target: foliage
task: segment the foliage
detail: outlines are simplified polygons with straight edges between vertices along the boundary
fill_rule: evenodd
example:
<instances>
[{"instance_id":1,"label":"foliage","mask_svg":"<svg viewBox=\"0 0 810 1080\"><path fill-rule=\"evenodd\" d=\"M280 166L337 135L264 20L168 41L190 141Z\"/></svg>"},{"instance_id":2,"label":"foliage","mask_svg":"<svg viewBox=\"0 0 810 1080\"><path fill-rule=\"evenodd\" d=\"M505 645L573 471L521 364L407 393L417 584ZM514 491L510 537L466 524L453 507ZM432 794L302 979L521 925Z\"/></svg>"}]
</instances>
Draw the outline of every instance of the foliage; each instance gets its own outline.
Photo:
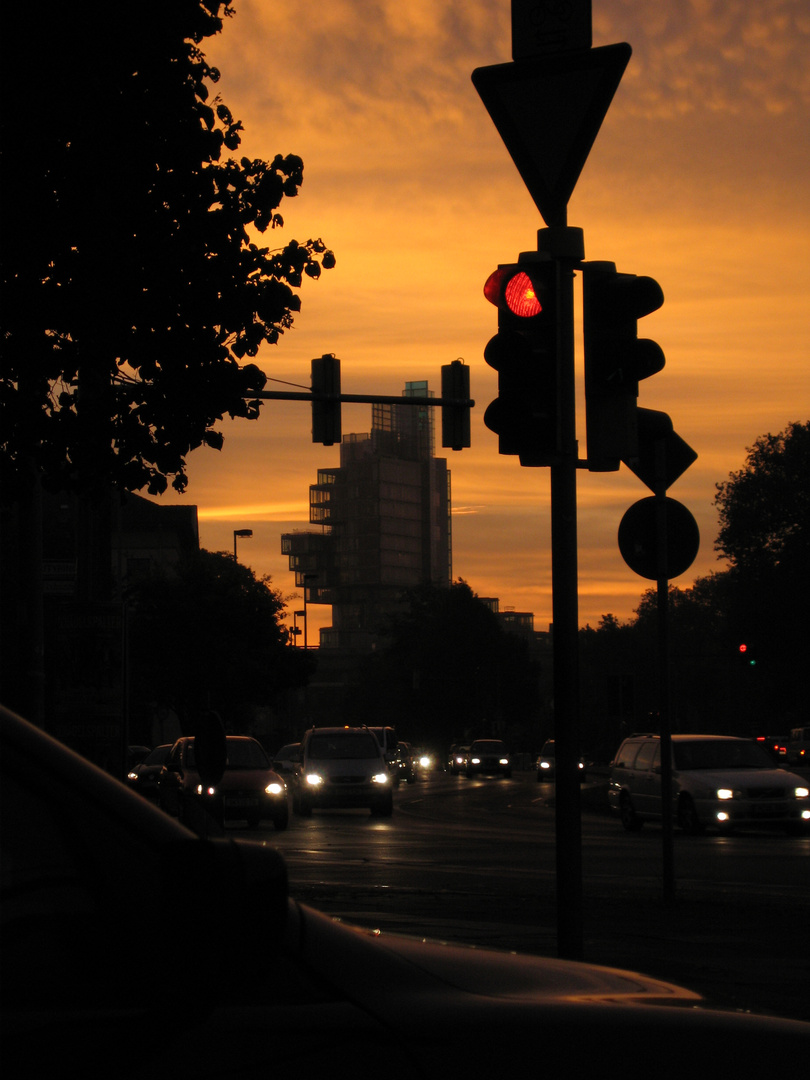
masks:
<instances>
[{"instance_id":1,"label":"foliage","mask_svg":"<svg viewBox=\"0 0 810 1080\"><path fill-rule=\"evenodd\" d=\"M810 423L791 423L782 433L762 435L749 450L744 469L732 474L728 481L717 485L715 504L719 510L720 528L715 547L732 565L745 571L760 572L787 564L793 567L806 563L810 550Z\"/></svg>"},{"instance_id":2,"label":"foliage","mask_svg":"<svg viewBox=\"0 0 810 1080\"><path fill-rule=\"evenodd\" d=\"M141 706L148 702L172 706L185 724L210 707L231 721L245 704L271 705L285 689L305 684L309 675L309 660L304 651L290 647L287 628L281 622L285 604L279 592L271 587L269 577L257 579L251 570L226 553L214 553L201 549L183 557L173 573L144 580L133 594L130 632L133 697Z\"/></svg>"},{"instance_id":3,"label":"foliage","mask_svg":"<svg viewBox=\"0 0 810 1080\"><path fill-rule=\"evenodd\" d=\"M6 98L2 112L4 195L2 366L0 373L0 478L8 495L32 459L49 486L114 484L128 490L164 491L170 481L179 492L186 487L186 455L199 445L222 446L217 424L226 415L255 419L260 405L249 397L266 379L255 363L241 364L288 329L301 304L296 288L335 262L322 240L292 241L274 250L256 243L259 235L284 225L278 209L284 197L295 197L303 180L303 162L293 155L265 161L223 157L239 148L242 125L219 97L209 98L220 72L208 65L199 44L220 31L232 8L218 0L176 0L153 9L88 0L77 7L58 0L10 5L4 15Z\"/></svg>"},{"instance_id":4,"label":"foliage","mask_svg":"<svg viewBox=\"0 0 810 1080\"><path fill-rule=\"evenodd\" d=\"M524 640L503 630L495 614L473 592L467 583L460 579L448 588L425 586L406 592L402 614L392 619L386 633L386 645L375 653L368 665L363 682L364 699L357 703L358 708L366 707L369 717L384 715L397 721L401 738L436 746L484 735L522 738L523 726L529 727L538 715L538 670Z\"/></svg>"},{"instance_id":5,"label":"foliage","mask_svg":"<svg viewBox=\"0 0 810 1080\"><path fill-rule=\"evenodd\" d=\"M782 735L793 725L806 720L808 694L807 633L807 598L810 594L810 521L810 424L791 424L781 434L761 436L749 450L746 466L717 487L720 524L716 547L731 563L728 569L697 579L688 590L670 585L668 606L669 678L673 730ZM634 620L621 626L613 616L606 616L596 631L588 627L580 634L582 679L582 744L609 758L623 735L632 730L658 730L658 600L655 588L642 595Z\"/></svg>"}]
</instances>

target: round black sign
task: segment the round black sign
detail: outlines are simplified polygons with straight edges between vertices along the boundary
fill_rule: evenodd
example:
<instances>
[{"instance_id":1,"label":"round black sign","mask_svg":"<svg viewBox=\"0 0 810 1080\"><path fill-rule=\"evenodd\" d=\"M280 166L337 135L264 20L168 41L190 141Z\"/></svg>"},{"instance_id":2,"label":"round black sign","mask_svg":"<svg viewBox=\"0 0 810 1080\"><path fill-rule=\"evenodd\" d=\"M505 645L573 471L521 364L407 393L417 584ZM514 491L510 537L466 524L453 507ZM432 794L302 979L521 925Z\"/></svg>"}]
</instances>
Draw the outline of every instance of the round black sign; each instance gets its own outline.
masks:
<instances>
[{"instance_id":1,"label":"round black sign","mask_svg":"<svg viewBox=\"0 0 810 1080\"><path fill-rule=\"evenodd\" d=\"M619 549L627 565L637 574L648 579L657 580L662 577L667 580L677 577L690 568L698 552L700 543L699 528L692 513L681 503L668 497L664 498L665 510L665 525L666 557L663 575L659 572L658 510L659 498L653 496L641 500L632 505L623 516L618 532Z\"/></svg>"}]
</instances>

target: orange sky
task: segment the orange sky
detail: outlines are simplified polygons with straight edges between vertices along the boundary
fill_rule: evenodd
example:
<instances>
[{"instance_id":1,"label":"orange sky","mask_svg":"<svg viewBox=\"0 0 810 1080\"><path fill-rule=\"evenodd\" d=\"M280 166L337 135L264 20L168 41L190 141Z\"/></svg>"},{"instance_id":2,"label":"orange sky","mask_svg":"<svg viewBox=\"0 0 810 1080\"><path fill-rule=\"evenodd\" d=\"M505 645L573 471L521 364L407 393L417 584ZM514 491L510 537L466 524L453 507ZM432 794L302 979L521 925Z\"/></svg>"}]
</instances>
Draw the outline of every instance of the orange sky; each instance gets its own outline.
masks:
<instances>
[{"instance_id":1,"label":"orange sky","mask_svg":"<svg viewBox=\"0 0 810 1080\"><path fill-rule=\"evenodd\" d=\"M241 152L255 158L296 152L306 163L302 195L281 205L286 227L275 242L321 236L337 255L337 267L302 288L302 311L279 345L259 354L268 377L309 386L309 359L329 351L341 358L345 393L399 394L406 381L426 379L438 393L441 365L461 357L471 366L472 448L445 452L452 472L454 577L463 577L479 595L500 597L501 605L534 612L537 630L551 620L549 469L525 469L497 452L497 437L483 426L484 407L496 396L496 374L483 362L482 349L496 328L496 311L482 296L483 283L497 265L536 247L536 231L544 225L471 82L473 68L511 60L510 0L333 0L319 6L302 0L234 0L235 15L203 51L223 72L217 91L246 127ZM697 462L670 490L698 519L702 539L699 559L676 583L683 587L715 568L715 485L744 464L746 448L761 434L810 418L810 271L807 264L810 215L810 8L806 0L671 0L666 5L629 0L593 0L593 45L629 41L633 56L569 204L569 224L584 229L586 258L612 260L622 272L652 275L663 285L665 306L641 323L641 334L659 340L667 357L665 371L641 384L640 404L670 413L677 431L700 454ZM289 595L295 584L280 551L280 534L308 526L308 491L318 468L338 465L339 449L311 445L309 404L269 402L259 422L226 423L223 452L201 449L190 457L188 500L199 507L201 543L211 550L232 550L234 528L253 528L254 538L240 542L239 558ZM650 491L624 467L618 474L578 474L580 622L595 625L605 612L628 620L649 583L629 571L617 549L616 532L624 510ZM368 431L370 405L343 408L343 432ZM331 610L311 609L310 644ZM581 349L576 373L582 398ZM584 419L577 427L584 457Z\"/></svg>"}]
</instances>

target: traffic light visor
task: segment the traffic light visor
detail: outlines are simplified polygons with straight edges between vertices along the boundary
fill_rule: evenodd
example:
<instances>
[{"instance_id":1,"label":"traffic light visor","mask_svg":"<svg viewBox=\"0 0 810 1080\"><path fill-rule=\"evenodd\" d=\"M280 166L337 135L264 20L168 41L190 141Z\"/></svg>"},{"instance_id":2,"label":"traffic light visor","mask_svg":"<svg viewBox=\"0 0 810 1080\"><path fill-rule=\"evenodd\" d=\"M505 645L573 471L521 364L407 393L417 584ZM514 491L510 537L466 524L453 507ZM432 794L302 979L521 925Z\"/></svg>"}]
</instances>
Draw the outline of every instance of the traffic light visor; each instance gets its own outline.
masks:
<instances>
[{"instance_id":1,"label":"traffic light visor","mask_svg":"<svg viewBox=\"0 0 810 1080\"><path fill-rule=\"evenodd\" d=\"M517 267L501 267L489 276L484 288L484 293L487 299L500 308L504 307L517 317L528 318L536 316L543 310L543 305L537 289L529 274Z\"/></svg>"}]
</instances>

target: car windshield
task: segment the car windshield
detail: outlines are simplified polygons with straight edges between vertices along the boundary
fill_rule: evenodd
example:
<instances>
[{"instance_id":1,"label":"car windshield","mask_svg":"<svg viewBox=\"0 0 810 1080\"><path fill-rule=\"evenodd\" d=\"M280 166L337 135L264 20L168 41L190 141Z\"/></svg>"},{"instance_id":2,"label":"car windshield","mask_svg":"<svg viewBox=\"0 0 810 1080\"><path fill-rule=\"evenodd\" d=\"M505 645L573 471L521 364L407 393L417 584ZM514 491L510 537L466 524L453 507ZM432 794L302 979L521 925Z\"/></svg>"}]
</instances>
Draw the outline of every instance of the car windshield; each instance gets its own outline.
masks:
<instances>
[{"instance_id":1,"label":"car windshield","mask_svg":"<svg viewBox=\"0 0 810 1080\"><path fill-rule=\"evenodd\" d=\"M379 746L373 736L366 734L341 734L339 735L317 735L310 738L308 753L309 757L316 760L333 759L367 759L379 757L380 751Z\"/></svg>"},{"instance_id":2,"label":"car windshield","mask_svg":"<svg viewBox=\"0 0 810 1080\"><path fill-rule=\"evenodd\" d=\"M704 740L678 742L673 745L673 759L675 768L681 770L700 770L746 768L772 768L773 764L761 747L743 740Z\"/></svg>"},{"instance_id":3,"label":"car windshield","mask_svg":"<svg viewBox=\"0 0 810 1080\"><path fill-rule=\"evenodd\" d=\"M473 746L473 750L478 753L493 753L502 754L506 751L504 745L501 741L487 740L476 742Z\"/></svg>"},{"instance_id":4,"label":"car windshield","mask_svg":"<svg viewBox=\"0 0 810 1080\"><path fill-rule=\"evenodd\" d=\"M171 743L154 748L142 764L147 765L151 765L162 764L166 759L171 749Z\"/></svg>"},{"instance_id":5,"label":"car windshield","mask_svg":"<svg viewBox=\"0 0 810 1080\"><path fill-rule=\"evenodd\" d=\"M228 738L226 740L226 769L270 769L269 761L262 747L252 739ZM196 768L196 758L194 750L194 743L189 743L187 760L190 768Z\"/></svg>"}]
</instances>

